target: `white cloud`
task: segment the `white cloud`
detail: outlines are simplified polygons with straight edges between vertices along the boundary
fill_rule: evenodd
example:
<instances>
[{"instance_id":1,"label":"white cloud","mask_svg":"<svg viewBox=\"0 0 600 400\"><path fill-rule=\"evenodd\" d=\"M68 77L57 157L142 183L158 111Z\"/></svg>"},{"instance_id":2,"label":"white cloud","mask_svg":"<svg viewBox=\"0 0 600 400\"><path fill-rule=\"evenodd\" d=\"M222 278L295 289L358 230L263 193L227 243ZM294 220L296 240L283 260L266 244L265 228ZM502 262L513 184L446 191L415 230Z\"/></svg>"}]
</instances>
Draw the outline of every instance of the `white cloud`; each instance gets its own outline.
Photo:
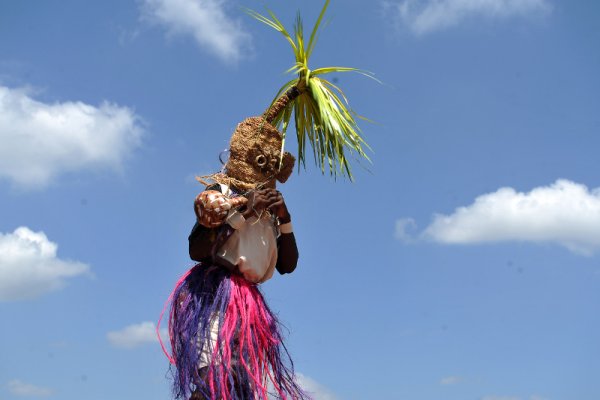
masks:
<instances>
[{"instance_id":1,"label":"white cloud","mask_svg":"<svg viewBox=\"0 0 600 400\"><path fill-rule=\"evenodd\" d=\"M391 10L393 17L398 25L406 25L415 35L421 35L445 29L459 24L466 19L475 18L501 19L510 17L543 15L551 11L552 7L547 0L404 0L399 2L388 1L384 2L386 9Z\"/></svg>"},{"instance_id":2,"label":"white cloud","mask_svg":"<svg viewBox=\"0 0 600 400\"><path fill-rule=\"evenodd\" d=\"M332 392L322 385L311 378L303 374L297 373L296 376L300 387L310 394L314 400L337 400L337 398Z\"/></svg>"},{"instance_id":3,"label":"white cloud","mask_svg":"<svg viewBox=\"0 0 600 400\"><path fill-rule=\"evenodd\" d=\"M395 238L409 244L417 240L430 240L447 244L473 244L512 241L559 244L578 254L590 256L600 249L600 188L590 190L585 185L562 179L549 186L538 187L528 192L519 192L509 187L501 188L494 192L478 196L471 205L457 208L451 215L435 214L432 223L418 236L411 236L407 231L407 227L415 226L411 218L403 218L396 221Z\"/></svg>"},{"instance_id":4,"label":"white cloud","mask_svg":"<svg viewBox=\"0 0 600 400\"><path fill-rule=\"evenodd\" d=\"M405 243L410 243L414 241L413 237L408 231L416 228L416 224L413 218L403 218L396 221L395 230L395 238Z\"/></svg>"},{"instance_id":5,"label":"white cloud","mask_svg":"<svg viewBox=\"0 0 600 400\"><path fill-rule=\"evenodd\" d=\"M243 56L243 52L250 45L250 35L244 30L239 21L233 19L226 14L225 9L227 0L142 0L141 7L143 17L150 21L164 26L170 35L191 35L200 47L207 49L226 62L237 62Z\"/></svg>"},{"instance_id":6,"label":"white cloud","mask_svg":"<svg viewBox=\"0 0 600 400\"><path fill-rule=\"evenodd\" d=\"M422 237L443 243L454 244L464 244L507 241L544 242L557 243L578 254L591 255L600 248L600 188L590 190L584 185L562 179L547 187L538 187L526 193L516 191L509 187L502 188L492 193L481 195L469 206L457 208L452 215L435 215L434 220L424 232Z\"/></svg>"},{"instance_id":7,"label":"white cloud","mask_svg":"<svg viewBox=\"0 0 600 400\"><path fill-rule=\"evenodd\" d=\"M90 269L88 265L80 262L58 259L57 254L57 244L50 241L43 232L34 232L26 227L19 227L12 233L0 234L0 301L5 301L29 299L37 297L48 292L60 289L65 286L67 279L84 274L89 274Z\"/></svg>"},{"instance_id":8,"label":"white cloud","mask_svg":"<svg viewBox=\"0 0 600 400\"><path fill-rule=\"evenodd\" d=\"M440 384L443 385L452 385L457 384L463 381L463 378L456 376L448 376L450 377L445 377L440 380Z\"/></svg>"},{"instance_id":9,"label":"white cloud","mask_svg":"<svg viewBox=\"0 0 600 400\"><path fill-rule=\"evenodd\" d=\"M139 119L130 109L106 102L97 107L80 102L46 103L35 100L27 89L16 89L0 86L0 166L0 179L4 178L26 187L42 187L50 183L54 178L62 173L80 170L84 168L105 167L118 169L127 155L140 144L140 139L143 131L139 123Z\"/></svg>"},{"instance_id":10,"label":"white cloud","mask_svg":"<svg viewBox=\"0 0 600 400\"><path fill-rule=\"evenodd\" d=\"M54 390L48 388L40 387L15 379L8 382L8 388L11 394L22 397L46 397L50 396L54 394Z\"/></svg>"},{"instance_id":11,"label":"white cloud","mask_svg":"<svg viewBox=\"0 0 600 400\"><path fill-rule=\"evenodd\" d=\"M118 331L112 331L107 334L107 339L113 346L121 348L130 349L141 346L146 344L159 342L156 333L156 325L152 322L147 321L136 324L132 324ZM164 342L168 342L166 329L161 329L161 337Z\"/></svg>"}]
</instances>

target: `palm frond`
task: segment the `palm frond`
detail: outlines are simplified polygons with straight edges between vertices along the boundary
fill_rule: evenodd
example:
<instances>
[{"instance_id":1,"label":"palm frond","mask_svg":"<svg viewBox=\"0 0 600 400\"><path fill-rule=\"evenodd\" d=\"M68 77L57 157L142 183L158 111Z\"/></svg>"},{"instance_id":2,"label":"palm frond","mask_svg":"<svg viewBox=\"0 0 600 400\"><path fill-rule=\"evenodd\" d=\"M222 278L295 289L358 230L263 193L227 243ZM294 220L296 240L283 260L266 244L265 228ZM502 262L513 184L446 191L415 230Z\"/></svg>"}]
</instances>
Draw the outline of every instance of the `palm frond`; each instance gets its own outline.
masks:
<instances>
[{"instance_id":1,"label":"palm frond","mask_svg":"<svg viewBox=\"0 0 600 400\"><path fill-rule=\"evenodd\" d=\"M246 11L254 18L281 33L290 44L294 54L295 62L287 72L295 74L296 78L287 82L280 88L271 105L290 89L296 87L301 93L292 101L271 122L283 131L284 137L293 113L298 143L298 165L306 166L306 148L308 143L311 147L315 163L324 174L327 169L334 178L339 174L352 178L351 168L346 153L370 160L364 149L370 149L362 136L355 118L364 119L350 109L348 100L340 88L324 78L327 74L347 72L356 72L376 80L371 73L355 68L334 66L310 70L308 63L315 46L319 30L330 0L326 0L306 44L304 35L303 22L299 13L296 18L292 35L271 11L267 10L268 17L251 10Z\"/></svg>"}]
</instances>

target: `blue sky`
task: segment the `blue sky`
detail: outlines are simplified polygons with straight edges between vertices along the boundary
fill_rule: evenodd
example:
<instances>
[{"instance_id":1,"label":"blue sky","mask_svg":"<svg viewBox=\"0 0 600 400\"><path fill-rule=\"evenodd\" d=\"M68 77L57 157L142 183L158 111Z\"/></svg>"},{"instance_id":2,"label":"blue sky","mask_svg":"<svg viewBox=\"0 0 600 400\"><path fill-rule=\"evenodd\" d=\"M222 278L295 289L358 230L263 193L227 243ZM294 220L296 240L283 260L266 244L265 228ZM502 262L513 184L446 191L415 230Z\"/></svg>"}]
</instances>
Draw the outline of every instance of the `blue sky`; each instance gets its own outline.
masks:
<instances>
[{"instance_id":1,"label":"blue sky","mask_svg":"<svg viewBox=\"0 0 600 400\"><path fill-rule=\"evenodd\" d=\"M355 182L334 181L310 165L281 186L293 219L300 252L300 265L293 275L277 276L262 286L265 295L289 330L288 341L302 384L319 399L486 400L595 400L600 398L600 183L598 150L600 143L600 6L594 1L520 0L333 0L311 63L314 68L332 65L353 66L374 72L383 84L347 73L335 77L357 112L376 122L360 124L371 148L372 165L354 163ZM286 78L283 73L293 62L284 39L244 14L241 7L263 10L264 3L252 0L154 0L85 2L65 0L58 2L0 2L0 315L0 400L31 398L104 400L169 399L168 364L152 332L166 298L179 275L193 264L187 257L187 236L194 222L192 200L202 188L193 177L220 169L218 156L239 120L262 112ZM323 3L292 0L266 3L290 27L298 9L310 26Z\"/></svg>"}]
</instances>

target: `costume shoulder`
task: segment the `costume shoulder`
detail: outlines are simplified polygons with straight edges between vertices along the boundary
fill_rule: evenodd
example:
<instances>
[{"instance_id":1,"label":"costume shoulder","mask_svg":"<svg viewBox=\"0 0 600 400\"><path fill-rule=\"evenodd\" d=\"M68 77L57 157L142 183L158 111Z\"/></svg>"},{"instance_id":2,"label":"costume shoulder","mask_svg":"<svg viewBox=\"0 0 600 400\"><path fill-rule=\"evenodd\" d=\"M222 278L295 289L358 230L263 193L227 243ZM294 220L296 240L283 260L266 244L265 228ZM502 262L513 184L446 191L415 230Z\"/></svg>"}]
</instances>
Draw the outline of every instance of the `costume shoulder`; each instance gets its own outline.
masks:
<instances>
[{"instance_id":1,"label":"costume shoulder","mask_svg":"<svg viewBox=\"0 0 600 400\"><path fill-rule=\"evenodd\" d=\"M207 186L205 190L197 196L194 204L194 208L196 215L196 221L188 238L189 244L189 252L190 258L196 261L200 261L213 258L215 252L231 235L234 229L224 222L224 217L228 212L223 213L223 210L218 210L212 205L206 203L207 196L202 197L203 194L213 194L222 195L222 186L217 184ZM228 203L225 207L231 207ZM217 199L218 202L222 200Z\"/></svg>"},{"instance_id":2,"label":"costume shoulder","mask_svg":"<svg viewBox=\"0 0 600 400\"><path fill-rule=\"evenodd\" d=\"M196 196L194 203L194 210L199 224L209 228L216 228L224 224L230 212L234 212L239 207L246 203L247 199L241 196L235 197L230 197L232 191L224 185L219 185L214 188L220 190L213 190L208 188Z\"/></svg>"}]
</instances>

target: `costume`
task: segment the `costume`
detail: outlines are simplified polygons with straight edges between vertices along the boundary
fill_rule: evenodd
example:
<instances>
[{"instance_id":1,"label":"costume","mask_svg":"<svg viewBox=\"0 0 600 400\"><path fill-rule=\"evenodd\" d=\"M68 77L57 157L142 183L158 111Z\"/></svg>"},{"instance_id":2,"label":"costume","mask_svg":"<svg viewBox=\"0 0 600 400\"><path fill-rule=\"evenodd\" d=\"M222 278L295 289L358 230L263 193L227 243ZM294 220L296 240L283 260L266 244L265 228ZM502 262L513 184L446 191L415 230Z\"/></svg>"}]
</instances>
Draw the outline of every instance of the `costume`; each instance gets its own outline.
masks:
<instances>
[{"instance_id":1,"label":"costume","mask_svg":"<svg viewBox=\"0 0 600 400\"><path fill-rule=\"evenodd\" d=\"M238 125L230 140L228 160L222 172L197 179L208 187L195 198L194 207L197 221L189 237L190 257L199 262L179 280L170 298L169 331L172 356L167 353L173 366L174 378L173 392L176 399L247 400L287 399L301 400L310 398L295 381L292 362L282 340L281 327L265 302L258 285L271 278L275 270L282 274L291 273L296 267L298 253L289 214L282 196L276 189L276 182L283 183L290 177L296 158L284 150L286 131L293 113L298 141L298 158L304 166L306 143L312 146L316 162L324 173L326 167L334 177L338 173L352 177L344 148L366 158L353 114L335 92L345 98L338 88L322 78L326 73L352 71L356 69L339 67L310 70L307 63L313 48L317 30L328 4L327 0L307 43L303 37L301 21L297 22L294 40L273 14L268 18L251 11L251 15L282 33L293 45L296 61L292 70L298 76L283 86L268 109L260 116L247 118Z\"/></svg>"},{"instance_id":2,"label":"costume","mask_svg":"<svg viewBox=\"0 0 600 400\"><path fill-rule=\"evenodd\" d=\"M276 267L280 273L292 272L295 265L285 267L277 265L277 238L279 234L274 216L265 214L261 217L253 216L241 222L234 228L227 223L215 228L209 228L197 223L189 238L191 255L200 262L186 274L174 290L169 326L173 356L177 370L175 376L174 394L179 398L218 399L267 399L269 390L277 398L300 399L308 398L294 380L292 364L282 339L281 330L276 317L267 306L257 285L269 279ZM222 189L226 194L229 188Z\"/></svg>"}]
</instances>

